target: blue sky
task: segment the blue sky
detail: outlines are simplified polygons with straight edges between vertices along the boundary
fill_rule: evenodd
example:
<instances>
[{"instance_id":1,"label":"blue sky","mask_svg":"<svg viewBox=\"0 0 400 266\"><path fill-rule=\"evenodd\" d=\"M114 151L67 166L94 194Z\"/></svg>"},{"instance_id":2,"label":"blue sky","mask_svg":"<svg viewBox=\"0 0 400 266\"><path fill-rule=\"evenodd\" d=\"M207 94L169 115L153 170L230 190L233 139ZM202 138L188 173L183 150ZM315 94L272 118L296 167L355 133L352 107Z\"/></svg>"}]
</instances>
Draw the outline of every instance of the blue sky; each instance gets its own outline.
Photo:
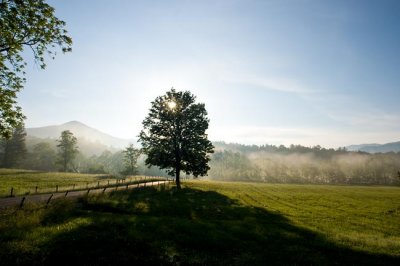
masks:
<instances>
[{"instance_id":1,"label":"blue sky","mask_svg":"<svg viewBox=\"0 0 400 266\"><path fill-rule=\"evenodd\" d=\"M26 87L19 95L19 101L27 117L26 126L32 127L63 123L72 120L77 120L117 137L130 138L137 136L152 100L172 87L181 90L189 90L205 103L211 119L209 133L210 139L251 144L299 144L310 146L320 144L328 148L361 143L382 143L400 140L400 1L317 1L309 0L287 1L108 1L51 0L50 4L56 8L56 15L65 21L74 42L73 52L49 61L47 69L43 71L33 64L29 65Z\"/></svg>"}]
</instances>

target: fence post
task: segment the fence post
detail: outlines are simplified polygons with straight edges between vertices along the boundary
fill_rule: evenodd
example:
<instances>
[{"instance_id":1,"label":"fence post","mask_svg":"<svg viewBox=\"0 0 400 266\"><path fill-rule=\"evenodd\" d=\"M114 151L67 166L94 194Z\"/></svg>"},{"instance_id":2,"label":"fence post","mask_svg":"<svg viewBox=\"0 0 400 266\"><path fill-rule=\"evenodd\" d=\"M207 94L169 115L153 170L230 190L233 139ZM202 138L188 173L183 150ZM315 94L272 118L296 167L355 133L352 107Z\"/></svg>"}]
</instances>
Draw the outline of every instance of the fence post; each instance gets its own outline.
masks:
<instances>
[{"instance_id":1,"label":"fence post","mask_svg":"<svg viewBox=\"0 0 400 266\"><path fill-rule=\"evenodd\" d=\"M73 191L75 188L75 184L73 184Z\"/></svg>"},{"instance_id":2,"label":"fence post","mask_svg":"<svg viewBox=\"0 0 400 266\"><path fill-rule=\"evenodd\" d=\"M11 186L10 197L13 197L13 190L14 192L13 186L12 188Z\"/></svg>"},{"instance_id":3,"label":"fence post","mask_svg":"<svg viewBox=\"0 0 400 266\"><path fill-rule=\"evenodd\" d=\"M98 188L100 185L100 181L98 181L97 186Z\"/></svg>"},{"instance_id":4,"label":"fence post","mask_svg":"<svg viewBox=\"0 0 400 266\"><path fill-rule=\"evenodd\" d=\"M89 188L87 191L87 196L89 194L90 190Z\"/></svg>"},{"instance_id":5,"label":"fence post","mask_svg":"<svg viewBox=\"0 0 400 266\"><path fill-rule=\"evenodd\" d=\"M36 186L35 188L35 192L36 194L38 190L38 186Z\"/></svg>"},{"instance_id":6,"label":"fence post","mask_svg":"<svg viewBox=\"0 0 400 266\"><path fill-rule=\"evenodd\" d=\"M129 183L126 184L126 188L128 191L128 187Z\"/></svg>"},{"instance_id":7,"label":"fence post","mask_svg":"<svg viewBox=\"0 0 400 266\"><path fill-rule=\"evenodd\" d=\"M19 208L22 208L26 198L24 197L23 197L20 204Z\"/></svg>"},{"instance_id":8,"label":"fence post","mask_svg":"<svg viewBox=\"0 0 400 266\"><path fill-rule=\"evenodd\" d=\"M104 194L106 189L108 188L106 187L105 187L102 192Z\"/></svg>"},{"instance_id":9,"label":"fence post","mask_svg":"<svg viewBox=\"0 0 400 266\"><path fill-rule=\"evenodd\" d=\"M49 204L53 196L53 194L51 194L51 195L47 201L46 206Z\"/></svg>"},{"instance_id":10,"label":"fence post","mask_svg":"<svg viewBox=\"0 0 400 266\"><path fill-rule=\"evenodd\" d=\"M56 192L58 192L58 185L56 185Z\"/></svg>"},{"instance_id":11,"label":"fence post","mask_svg":"<svg viewBox=\"0 0 400 266\"><path fill-rule=\"evenodd\" d=\"M65 196L66 198L69 192L68 189L65 194Z\"/></svg>"}]
</instances>

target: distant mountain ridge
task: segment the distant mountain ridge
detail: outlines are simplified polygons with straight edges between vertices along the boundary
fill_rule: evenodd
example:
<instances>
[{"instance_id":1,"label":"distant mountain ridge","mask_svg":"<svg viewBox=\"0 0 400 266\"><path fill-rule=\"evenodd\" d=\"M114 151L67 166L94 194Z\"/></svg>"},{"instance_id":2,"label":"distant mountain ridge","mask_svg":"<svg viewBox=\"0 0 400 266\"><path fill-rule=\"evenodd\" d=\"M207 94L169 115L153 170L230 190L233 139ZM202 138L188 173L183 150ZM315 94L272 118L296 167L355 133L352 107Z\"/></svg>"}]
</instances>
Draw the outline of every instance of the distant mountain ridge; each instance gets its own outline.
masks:
<instances>
[{"instance_id":1,"label":"distant mountain ridge","mask_svg":"<svg viewBox=\"0 0 400 266\"><path fill-rule=\"evenodd\" d=\"M380 153L391 152L400 152L400 140L399 142L395 142L383 144L368 144L352 145L345 147L350 151L362 151L370 153L377 153L382 152Z\"/></svg>"},{"instance_id":2,"label":"distant mountain ridge","mask_svg":"<svg viewBox=\"0 0 400 266\"><path fill-rule=\"evenodd\" d=\"M60 136L62 131L66 130L70 130L78 139L83 139L90 142L97 143L107 146L120 149L126 147L130 143L136 144L136 140L132 139L124 139L118 138L102 132L96 129L86 125L78 121L72 121L59 125L54 125L41 127L31 128L26 128L27 136L43 139L58 139Z\"/></svg>"}]
</instances>

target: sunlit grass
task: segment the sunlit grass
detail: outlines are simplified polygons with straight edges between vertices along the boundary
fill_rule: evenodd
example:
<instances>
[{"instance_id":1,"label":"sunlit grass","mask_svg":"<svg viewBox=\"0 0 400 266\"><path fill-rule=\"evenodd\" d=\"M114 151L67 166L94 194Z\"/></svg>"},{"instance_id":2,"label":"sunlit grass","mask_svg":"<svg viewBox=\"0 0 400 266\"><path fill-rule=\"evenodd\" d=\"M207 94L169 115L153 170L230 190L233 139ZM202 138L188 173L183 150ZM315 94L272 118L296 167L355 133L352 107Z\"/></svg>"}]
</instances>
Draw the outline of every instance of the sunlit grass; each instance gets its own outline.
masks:
<instances>
[{"instance_id":1,"label":"sunlit grass","mask_svg":"<svg viewBox=\"0 0 400 266\"><path fill-rule=\"evenodd\" d=\"M83 264L132 264L235 265L298 264L327 265L331 264L362 265L374 264L397 265L400 259L400 188L388 187L326 186L310 185L283 185L195 181L185 181L181 192L172 187L144 188L138 190L118 191L102 195L96 195L77 201L60 201L47 208L32 205L23 210L6 210L0 215L0 260L15 265L15 258L19 258L21 264L29 264L39 259L40 263L50 265L73 256Z\"/></svg>"},{"instance_id":2,"label":"sunlit grass","mask_svg":"<svg viewBox=\"0 0 400 266\"><path fill-rule=\"evenodd\" d=\"M189 182L185 184L193 188L204 190L216 191L231 198L237 198L244 206L254 206L283 215L294 224L322 234L332 241L343 244L352 248L372 252L400 255L400 188L390 187L346 186L302 185L294 185L247 183L207 182Z\"/></svg>"},{"instance_id":3,"label":"sunlit grass","mask_svg":"<svg viewBox=\"0 0 400 266\"><path fill-rule=\"evenodd\" d=\"M9 196L12 187L14 190L13 195L21 195L27 193L34 193L37 185L38 189L38 192L55 191L56 186L63 187L71 187L75 184L77 186L87 185L85 183L92 183L97 181L106 179L111 177L107 175L81 174L77 173L45 172L13 169L0 169L0 196Z\"/></svg>"},{"instance_id":4,"label":"sunlit grass","mask_svg":"<svg viewBox=\"0 0 400 266\"><path fill-rule=\"evenodd\" d=\"M104 174L89 174L73 173L51 172L44 172L27 170L11 169L0 169L0 197L10 196L11 187L13 190L13 195L21 195L37 193L55 192L57 185L60 190L70 190L74 188L76 189L90 187L94 187L100 185L115 184L117 178L113 176ZM134 180L144 178L140 176L127 177L127 180Z\"/></svg>"}]
</instances>

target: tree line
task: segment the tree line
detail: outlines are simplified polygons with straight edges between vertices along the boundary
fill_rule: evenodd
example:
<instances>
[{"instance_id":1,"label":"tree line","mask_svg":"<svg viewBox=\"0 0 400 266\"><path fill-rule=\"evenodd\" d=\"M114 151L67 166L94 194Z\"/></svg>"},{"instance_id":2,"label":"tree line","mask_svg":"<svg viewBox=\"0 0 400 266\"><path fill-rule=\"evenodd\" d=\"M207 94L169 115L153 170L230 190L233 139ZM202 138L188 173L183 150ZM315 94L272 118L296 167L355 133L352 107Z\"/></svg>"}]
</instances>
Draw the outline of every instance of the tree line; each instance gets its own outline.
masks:
<instances>
[{"instance_id":1,"label":"tree line","mask_svg":"<svg viewBox=\"0 0 400 266\"><path fill-rule=\"evenodd\" d=\"M266 145L259 146L253 145L229 144L222 142L214 143L217 148L216 152L211 158L209 177L216 180L224 180L249 181L281 183L308 183L331 184L359 184L400 185L400 152L377 153L373 154L362 152L351 152L342 147L337 149L327 149L320 146L306 147L299 145L282 146Z\"/></svg>"},{"instance_id":2,"label":"tree line","mask_svg":"<svg viewBox=\"0 0 400 266\"><path fill-rule=\"evenodd\" d=\"M372 154L364 152L351 152L341 147L337 149L327 149L320 146L308 147L297 145L286 146L229 144L222 142L215 142L216 152L210 156L210 169L207 177L215 180L284 183L351 184L367 184L396 185L400 184L400 152L378 153ZM85 173L123 175L141 174L146 175L168 176L167 172L154 166L148 168L145 162L147 157L131 144L123 150L114 152L106 150L98 155L86 156L80 152L78 142L71 132L65 131L61 134L55 147L47 142L40 142L34 145L28 152L25 145L25 131L23 127L19 127L14 130L11 139L1 139L0 144L1 167L12 168L20 168L47 171L69 171Z\"/></svg>"},{"instance_id":3,"label":"tree line","mask_svg":"<svg viewBox=\"0 0 400 266\"><path fill-rule=\"evenodd\" d=\"M56 141L55 147L50 143L45 141L35 144L30 151L26 146L26 133L22 124L13 130L10 138L0 138L0 167L7 168L19 168L35 170L48 171L76 172L102 174L125 175L131 175L138 174L140 169L141 172L149 172L155 174L160 173L164 174L164 172L149 169L149 171L143 171L143 162L139 167L138 162L140 151L131 144L123 150L114 153L106 150L100 155L85 156L80 152L78 140L71 131L67 130L62 132L60 136Z\"/></svg>"}]
</instances>

